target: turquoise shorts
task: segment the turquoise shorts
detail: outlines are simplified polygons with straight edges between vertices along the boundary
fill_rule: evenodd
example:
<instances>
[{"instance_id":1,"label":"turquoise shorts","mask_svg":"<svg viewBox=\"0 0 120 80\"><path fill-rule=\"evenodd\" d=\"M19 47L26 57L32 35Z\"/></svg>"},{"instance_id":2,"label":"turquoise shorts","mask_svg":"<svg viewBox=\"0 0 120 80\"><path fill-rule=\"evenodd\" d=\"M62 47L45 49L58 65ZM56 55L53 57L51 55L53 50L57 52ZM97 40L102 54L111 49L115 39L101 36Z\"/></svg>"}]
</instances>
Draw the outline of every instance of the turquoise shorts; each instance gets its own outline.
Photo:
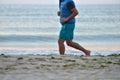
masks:
<instances>
[{"instance_id":1,"label":"turquoise shorts","mask_svg":"<svg viewBox=\"0 0 120 80\"><path fill-rule=\"evenodd\" d=\"M59 35L59 39L70 40L72 40L74 36L74 32L75 24L63 24Z\"/></svg>"}]
</instances>

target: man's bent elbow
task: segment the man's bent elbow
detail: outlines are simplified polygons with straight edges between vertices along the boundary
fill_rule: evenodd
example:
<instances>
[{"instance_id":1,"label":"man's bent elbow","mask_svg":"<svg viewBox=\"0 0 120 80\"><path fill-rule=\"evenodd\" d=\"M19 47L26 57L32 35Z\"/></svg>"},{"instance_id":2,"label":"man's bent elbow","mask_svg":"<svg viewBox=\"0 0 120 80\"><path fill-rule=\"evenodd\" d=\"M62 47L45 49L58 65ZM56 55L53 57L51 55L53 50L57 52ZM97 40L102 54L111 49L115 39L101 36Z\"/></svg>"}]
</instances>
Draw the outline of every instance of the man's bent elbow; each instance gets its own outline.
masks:
<instances>
[{"instance_id":1,"label":"man's bent elbow","mask_svg":"<svg viewBox=\"0 0 120 80\"><path fill-rule=\"evenodd\" d=\"M80 14L78 13L80 12L76 11L76 15Z\"/></svg>"}]
</instances>

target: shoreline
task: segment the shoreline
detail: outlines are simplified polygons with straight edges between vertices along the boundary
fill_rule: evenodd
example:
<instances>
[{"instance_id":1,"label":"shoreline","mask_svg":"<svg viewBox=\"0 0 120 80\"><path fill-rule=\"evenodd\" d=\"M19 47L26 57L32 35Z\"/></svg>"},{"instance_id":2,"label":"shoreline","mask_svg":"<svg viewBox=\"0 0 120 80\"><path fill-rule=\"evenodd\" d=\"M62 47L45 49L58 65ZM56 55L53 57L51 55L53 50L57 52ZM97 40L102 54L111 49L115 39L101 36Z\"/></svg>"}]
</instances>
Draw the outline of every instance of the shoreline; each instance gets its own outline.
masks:
<instances>
[{"instance_id":1,"label":"shoreline","mask_svg":"<svg viewBox=\"0 0 120 80\"><path fill-rule=\"evenodd\" d=\"M58 46L0 46L0 50L58 50ZM83 47L92 51L93 50L97 51L98 50L103 50L106 51L104 50L115 51L119 51L120 49L120 45L84 45ZM68 46L66 46L66 50L77 50Z\"/></svg>"},{"instance_id":2,"label":"shoreline","mask_svg":"<svg viewBox=\"0 0 120 80\"><path fill-rule=\"evenodd\" d=\"M21 46L15 46L17 47L13 46L15 47L0 47L0 52L1 54L5 54L12 55L10 54L18 55L22 55L31 54L36 55L38 54L43 55L58 54L59 54L58 46L43 46L45 47L41 46L31 46L33 47L29 46L23 46L25 47ZM84 46L85 48L91 50L91 56L99 55L103 56L101 55L106 56L112 54L120 54L120 48L119 50L120 46L118 45L114 46L116 45L108 46L103 45L99 46L100 45L96 46L91 45L93 46L88 45L90 46ZM70 47L66 46L66 49L65 54L76 55L85 55L83 52Z\"/></svg>"}]
</instances>

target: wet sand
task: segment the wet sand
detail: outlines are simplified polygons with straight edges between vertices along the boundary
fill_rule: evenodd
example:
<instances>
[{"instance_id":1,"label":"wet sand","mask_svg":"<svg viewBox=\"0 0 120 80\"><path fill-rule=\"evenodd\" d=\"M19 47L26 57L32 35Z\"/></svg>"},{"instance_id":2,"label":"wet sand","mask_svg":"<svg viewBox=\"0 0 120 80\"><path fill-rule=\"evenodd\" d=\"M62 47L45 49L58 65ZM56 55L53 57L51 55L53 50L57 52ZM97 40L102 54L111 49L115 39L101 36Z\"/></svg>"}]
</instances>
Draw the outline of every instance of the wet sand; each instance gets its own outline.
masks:
<instances>
[{"instance_id":1,"label":"wet sand","mask_svg":"<svg viewBox=\"0 0 120 80\"><path fill-rule=\"evenodd\" d=\"M45 45L47 46L0 46L0 50L5 50L3 49L10 50L58 50L58 46L49 46ZM120 50L120 45L83 45L83 47L87 48L85 49L94 50L108 50L115 51ZM68 46L66 46L66 50L76 50Z\"/></svg>"}]
</instances>

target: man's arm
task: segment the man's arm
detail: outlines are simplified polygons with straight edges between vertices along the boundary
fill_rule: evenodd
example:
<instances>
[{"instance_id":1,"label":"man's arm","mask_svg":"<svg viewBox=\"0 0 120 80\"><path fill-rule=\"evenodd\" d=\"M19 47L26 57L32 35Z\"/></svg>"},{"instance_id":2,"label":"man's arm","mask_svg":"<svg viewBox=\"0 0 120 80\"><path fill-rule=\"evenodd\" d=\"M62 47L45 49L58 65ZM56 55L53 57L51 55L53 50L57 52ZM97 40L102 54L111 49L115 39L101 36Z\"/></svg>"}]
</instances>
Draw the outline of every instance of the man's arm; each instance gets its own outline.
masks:
<instances>
[{"instance_id":1,"label":"man's arm","mask_svg":"<svg viewBox=\"0 0 120 80\"><path fill-rule=\"evenodd\" d=\"M61 20L63 23L73 18L78 15L78 12L76 8L72 8L74 9L71 9L72 14L69 16L65 18L62 18Z\"/></svg>"}]
</instances>

